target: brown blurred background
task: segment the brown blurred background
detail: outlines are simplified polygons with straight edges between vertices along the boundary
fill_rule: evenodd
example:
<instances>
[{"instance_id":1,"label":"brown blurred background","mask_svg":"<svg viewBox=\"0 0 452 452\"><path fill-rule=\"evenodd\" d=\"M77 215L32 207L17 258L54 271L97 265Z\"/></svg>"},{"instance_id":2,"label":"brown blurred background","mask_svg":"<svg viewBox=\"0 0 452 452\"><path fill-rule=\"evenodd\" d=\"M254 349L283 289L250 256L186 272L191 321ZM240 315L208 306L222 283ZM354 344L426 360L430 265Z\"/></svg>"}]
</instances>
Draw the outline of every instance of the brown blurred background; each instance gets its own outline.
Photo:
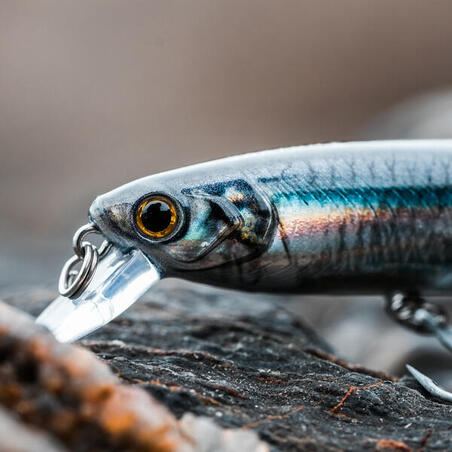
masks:
<instances>
[{"instance_id":1,"label":"brown blurred background","mask_svg":"<svg viewBox=\"0 0 452 452\"><path fill-rule=\"evenodd\" d=\"M381 138L451 136L452 98L447 90L452 82L452 3L448 0L296 0L142 0L0 0L0 201L1 205L0 294L31 284L55 284L62 262L71 254L70 241L75 229L86 222L86 210L95 196L131 179L174 167L233 154L318 141L376 137Z\"/></svg>"}]
</instances>

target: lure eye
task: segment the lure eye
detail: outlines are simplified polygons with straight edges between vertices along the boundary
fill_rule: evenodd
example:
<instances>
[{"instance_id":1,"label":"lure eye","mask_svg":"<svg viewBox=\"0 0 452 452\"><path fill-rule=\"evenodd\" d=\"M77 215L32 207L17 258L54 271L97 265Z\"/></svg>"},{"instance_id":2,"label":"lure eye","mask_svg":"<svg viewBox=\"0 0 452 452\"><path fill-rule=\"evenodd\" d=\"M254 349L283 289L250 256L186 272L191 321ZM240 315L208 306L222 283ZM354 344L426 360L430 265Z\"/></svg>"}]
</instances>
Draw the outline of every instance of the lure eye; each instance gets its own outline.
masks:
<instances>
[{"instance_id":1,"label":"lure eye","mask_svg":"<svg viewBox=\"0 0 452 452\"><path fill-rule=\"evenodd\" d=\"M160 239L167 237L173 232L178 222L178 213L176 207L170 200L160 196L152 196L141 203L138 208L136 219L138 227L144 234L151 238Z\"/></svg>"}]
</instances>

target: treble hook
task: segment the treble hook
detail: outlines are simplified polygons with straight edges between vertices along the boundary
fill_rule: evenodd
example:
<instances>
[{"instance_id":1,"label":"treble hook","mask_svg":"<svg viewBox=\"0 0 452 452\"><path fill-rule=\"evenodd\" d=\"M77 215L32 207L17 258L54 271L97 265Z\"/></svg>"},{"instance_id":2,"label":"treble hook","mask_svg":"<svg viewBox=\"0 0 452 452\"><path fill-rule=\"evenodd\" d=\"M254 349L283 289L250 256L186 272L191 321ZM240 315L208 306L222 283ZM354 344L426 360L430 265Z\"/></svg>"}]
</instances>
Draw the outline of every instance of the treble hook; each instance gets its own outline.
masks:
<instances>
[{"instance_id":1,"label":"treble hook","mask_svg":"<svg viewBox=\"0 0 452 452\"><path fill-rule=\"evenodd\" d=\"M446 324L426 309L421 308L417 314L422 323L438 340L446 349L452 352L452 327ZM410 365L406 365L406 368L422 387L433 396L437 398L448 402L452 402L452 393L443 389L430 378L419 371Z\"/></svg>"},{"instance_id":2,"label":"treble hook","mask_svg":"<svg viewBox=\"0 0 452 452\"><path fill-rule=\"evenodd\" d=\"M446 312L439 306L428 302L418 295L414 293L408 294L396 293L387 298L387 310L392 317L405 326L420 332L433 334L446 349L452 352L452 326L448 325ZM410 365L406 365L407 369L410 373L423 388L433 396L437 398L448 402L452 402L452 393L443 389L431 379Z\"/></svg>"}]
</instances>

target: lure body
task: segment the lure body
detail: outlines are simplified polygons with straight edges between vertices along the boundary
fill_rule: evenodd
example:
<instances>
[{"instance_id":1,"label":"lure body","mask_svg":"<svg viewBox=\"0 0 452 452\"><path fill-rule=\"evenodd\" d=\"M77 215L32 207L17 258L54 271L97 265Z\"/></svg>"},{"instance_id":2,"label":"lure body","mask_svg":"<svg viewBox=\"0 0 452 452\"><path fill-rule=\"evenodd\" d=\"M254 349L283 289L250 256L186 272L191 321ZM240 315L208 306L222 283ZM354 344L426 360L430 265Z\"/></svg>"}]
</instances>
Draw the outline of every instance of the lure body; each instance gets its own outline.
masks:
<instances>
[{"instance_id":1,"label":"lure body","mask_svg":"<svg viewBox=\"0 0 452 452\"><path fill-rule=\"evenodd\" d=\"M422 292L450 292L452 288L452 141L432 140L319 144L254 153L219 160L147 177L130 183L96 199L90 210L90 217L107 239L121 249L140 249L159 269L161 274L240 290L311 293L323 292L376 293L398 290L418 290ZM140 201L153 193L163 194L178 201L183 219L179 232L169 240L153 241L142 235L136 225L136 208Z\"/></svg>"}]
</instances>

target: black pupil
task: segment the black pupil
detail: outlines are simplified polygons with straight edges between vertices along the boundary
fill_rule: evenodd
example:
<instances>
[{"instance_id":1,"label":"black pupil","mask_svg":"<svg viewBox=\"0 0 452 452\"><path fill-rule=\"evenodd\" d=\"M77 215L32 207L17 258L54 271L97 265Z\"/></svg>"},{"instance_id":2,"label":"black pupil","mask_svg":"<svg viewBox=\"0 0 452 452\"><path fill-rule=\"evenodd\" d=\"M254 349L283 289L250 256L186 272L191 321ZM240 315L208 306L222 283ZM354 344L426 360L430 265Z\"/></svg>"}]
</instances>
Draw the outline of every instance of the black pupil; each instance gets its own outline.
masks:
<instances>
[{"instance_id":1,"label":"black pupil","mask_svg":"<svg viewBox=\"0 0 452 452\"><path fill-rule=\"evenodd\" d=\"M172 214L170 207L165 203L161 201L155 200L150 202L145 205L141 213L141 220L144 227L148 230L156 233L160 232L164 230L169 226L171 222Z\"/></svg>"}]
</instances>

